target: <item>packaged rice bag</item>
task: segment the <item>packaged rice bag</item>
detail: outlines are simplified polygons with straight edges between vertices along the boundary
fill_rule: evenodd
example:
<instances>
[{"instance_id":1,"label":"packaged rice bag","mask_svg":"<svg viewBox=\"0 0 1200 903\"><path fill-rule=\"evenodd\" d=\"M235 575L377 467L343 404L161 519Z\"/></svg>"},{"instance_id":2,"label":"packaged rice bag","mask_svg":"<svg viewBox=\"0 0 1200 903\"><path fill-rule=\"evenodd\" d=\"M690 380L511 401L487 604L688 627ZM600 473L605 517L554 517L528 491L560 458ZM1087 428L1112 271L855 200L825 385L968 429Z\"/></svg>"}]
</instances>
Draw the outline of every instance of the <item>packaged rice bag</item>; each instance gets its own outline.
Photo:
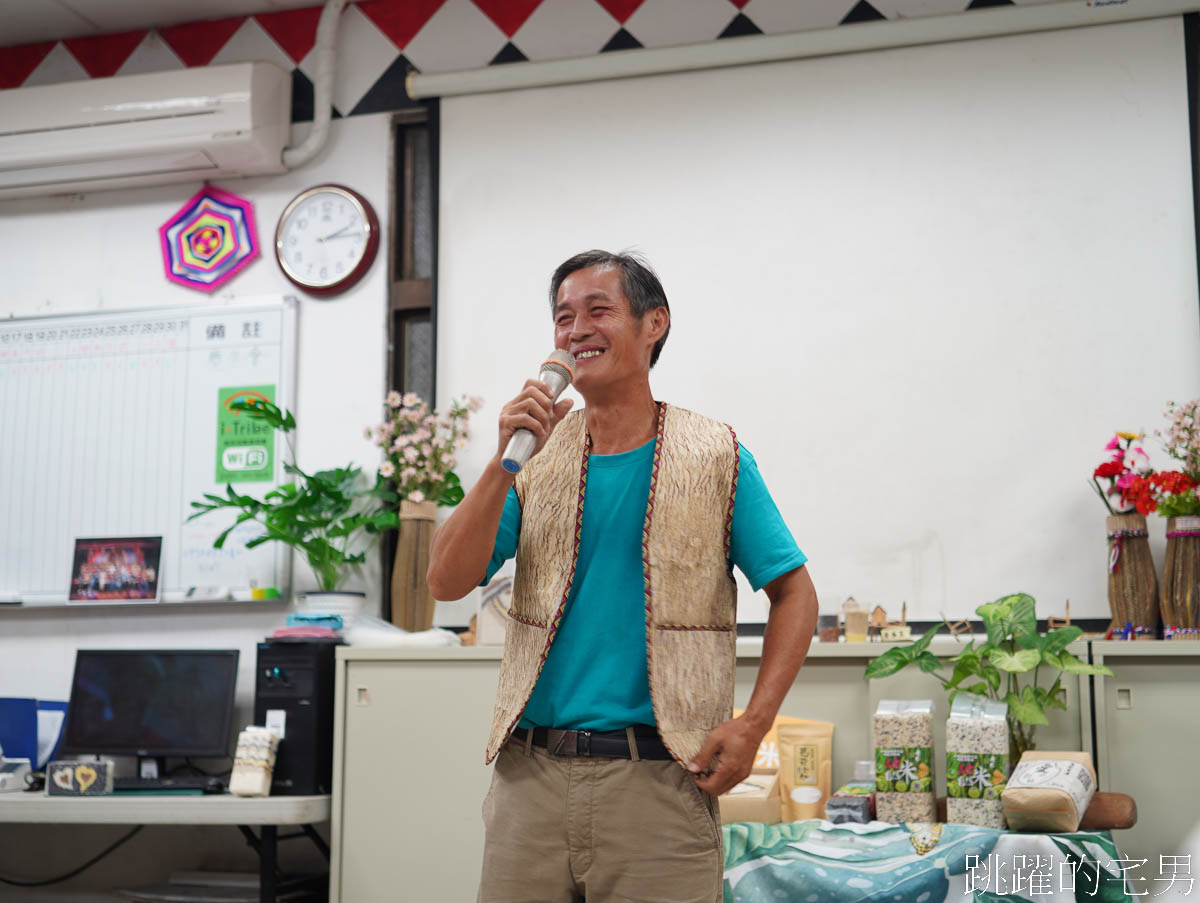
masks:
<instances>
[{"instance_id":1,"label":"packaged rice bag","mask_svg":"<svg viewBox=\"0 0 1200 903\"><path fill-rule=\"evenodd\" d=\"M936 801L933 789L933 700L881 700L874 716L876 815L879 820L894 823L936 821Z\"/></svg>"},{"instance_id":2,"label":"packaged rice bag","mask_svg":"<svg viewBox=\"0 0 1200 903\"><path fill-rule=\"evenodd\" d=\"M1007 703L963 692L955 698L946 727L947 822L999 828L1006 827L1001 799L1007 781L1009 769L1008 752Z\"/></svg>"}]
</instances>

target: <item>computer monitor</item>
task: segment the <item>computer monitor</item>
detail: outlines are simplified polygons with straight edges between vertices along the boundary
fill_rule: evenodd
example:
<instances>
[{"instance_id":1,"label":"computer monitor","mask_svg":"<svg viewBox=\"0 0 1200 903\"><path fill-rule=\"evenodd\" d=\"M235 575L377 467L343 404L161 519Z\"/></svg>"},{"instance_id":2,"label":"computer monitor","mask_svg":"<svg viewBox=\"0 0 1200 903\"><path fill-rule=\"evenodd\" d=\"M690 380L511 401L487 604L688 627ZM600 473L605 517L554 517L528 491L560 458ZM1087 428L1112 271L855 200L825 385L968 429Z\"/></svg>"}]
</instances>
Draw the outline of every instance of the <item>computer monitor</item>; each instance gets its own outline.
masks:
<instances>
[{"instance_id":1,"label":"computer monitor","mask_svg":"<svg viewBox=\"0 0 1200 903\"><path fill-rule=\"evenodd\" d=\"M227 756L229 752L239 651L235 650L78 650L60 751L64 754L130 755L146 758Z\"/></svg>"}]
</instances>

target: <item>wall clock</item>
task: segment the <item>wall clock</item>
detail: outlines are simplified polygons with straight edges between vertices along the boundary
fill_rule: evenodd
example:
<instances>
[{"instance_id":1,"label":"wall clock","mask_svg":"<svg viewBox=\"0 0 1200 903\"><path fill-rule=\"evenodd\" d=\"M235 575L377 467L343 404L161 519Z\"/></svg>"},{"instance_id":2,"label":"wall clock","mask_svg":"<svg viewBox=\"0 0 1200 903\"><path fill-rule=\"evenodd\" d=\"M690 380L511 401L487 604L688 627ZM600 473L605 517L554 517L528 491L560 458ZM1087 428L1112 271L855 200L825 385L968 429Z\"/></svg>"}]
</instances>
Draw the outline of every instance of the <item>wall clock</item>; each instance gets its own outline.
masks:
<instances>
[{"instance_id":1,"label":"wall clock","mask_svg":"<svg viewBox=\"0 0 1200 903\"><path fill-rule=\"evenodd\" d=\"M325 184L312 187L300 193L285 208L277 225L275 247L277 260L285 276L300 289L312 295L329 296L344 292L358 282L370 267L378 251L380 230L377 216L367 199L351 189L337 184Z\"/></svg>"}]
</instances>

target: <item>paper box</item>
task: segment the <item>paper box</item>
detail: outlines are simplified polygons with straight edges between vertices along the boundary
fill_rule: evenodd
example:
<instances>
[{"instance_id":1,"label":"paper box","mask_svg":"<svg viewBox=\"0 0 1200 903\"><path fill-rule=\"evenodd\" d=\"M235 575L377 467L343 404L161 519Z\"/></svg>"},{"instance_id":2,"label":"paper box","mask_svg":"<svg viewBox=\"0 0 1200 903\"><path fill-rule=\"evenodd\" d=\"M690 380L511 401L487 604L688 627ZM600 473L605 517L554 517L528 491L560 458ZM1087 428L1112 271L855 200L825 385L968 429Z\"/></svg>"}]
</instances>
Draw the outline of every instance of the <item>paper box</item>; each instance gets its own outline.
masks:
<instances>
[{"instance_id":1,"label":"paper box","mask_svg":"<svg viewBox=\"0 0 1200 903\"><path fill-rule=\"evenodd\" d=\"M777 770L755 768L747 779L718 798L722 823L743 822L756 822L773 825L781 820L781 802Z\"/></svg>"}]
</instances>

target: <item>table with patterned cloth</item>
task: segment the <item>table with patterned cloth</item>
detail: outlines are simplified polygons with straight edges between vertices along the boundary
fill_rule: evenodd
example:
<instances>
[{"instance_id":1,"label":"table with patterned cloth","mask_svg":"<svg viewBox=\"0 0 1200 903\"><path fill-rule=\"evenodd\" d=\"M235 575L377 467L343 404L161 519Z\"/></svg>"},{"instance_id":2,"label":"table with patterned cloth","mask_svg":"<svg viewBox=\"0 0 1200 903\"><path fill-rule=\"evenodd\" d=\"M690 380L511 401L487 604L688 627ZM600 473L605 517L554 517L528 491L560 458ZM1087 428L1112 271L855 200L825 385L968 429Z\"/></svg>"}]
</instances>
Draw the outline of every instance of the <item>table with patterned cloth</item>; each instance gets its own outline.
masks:
<instances>
[{"instance_id":1,"label":"table with patterned cloth","mask_svg":"<svg viewBox=\"0 0 1200 903\"><path fill-rule=\"evenodd\" d=\"M724 903L855 903L860 900L893 903L1023 900L1045 903L1131 901L1125 881L1132 860L1122 860L1109 831L1062 834L1025 834L957 824L833 824L822 819L774 824L735 823L722 827L725 850Z\"/></svg>"}]
</instances>

